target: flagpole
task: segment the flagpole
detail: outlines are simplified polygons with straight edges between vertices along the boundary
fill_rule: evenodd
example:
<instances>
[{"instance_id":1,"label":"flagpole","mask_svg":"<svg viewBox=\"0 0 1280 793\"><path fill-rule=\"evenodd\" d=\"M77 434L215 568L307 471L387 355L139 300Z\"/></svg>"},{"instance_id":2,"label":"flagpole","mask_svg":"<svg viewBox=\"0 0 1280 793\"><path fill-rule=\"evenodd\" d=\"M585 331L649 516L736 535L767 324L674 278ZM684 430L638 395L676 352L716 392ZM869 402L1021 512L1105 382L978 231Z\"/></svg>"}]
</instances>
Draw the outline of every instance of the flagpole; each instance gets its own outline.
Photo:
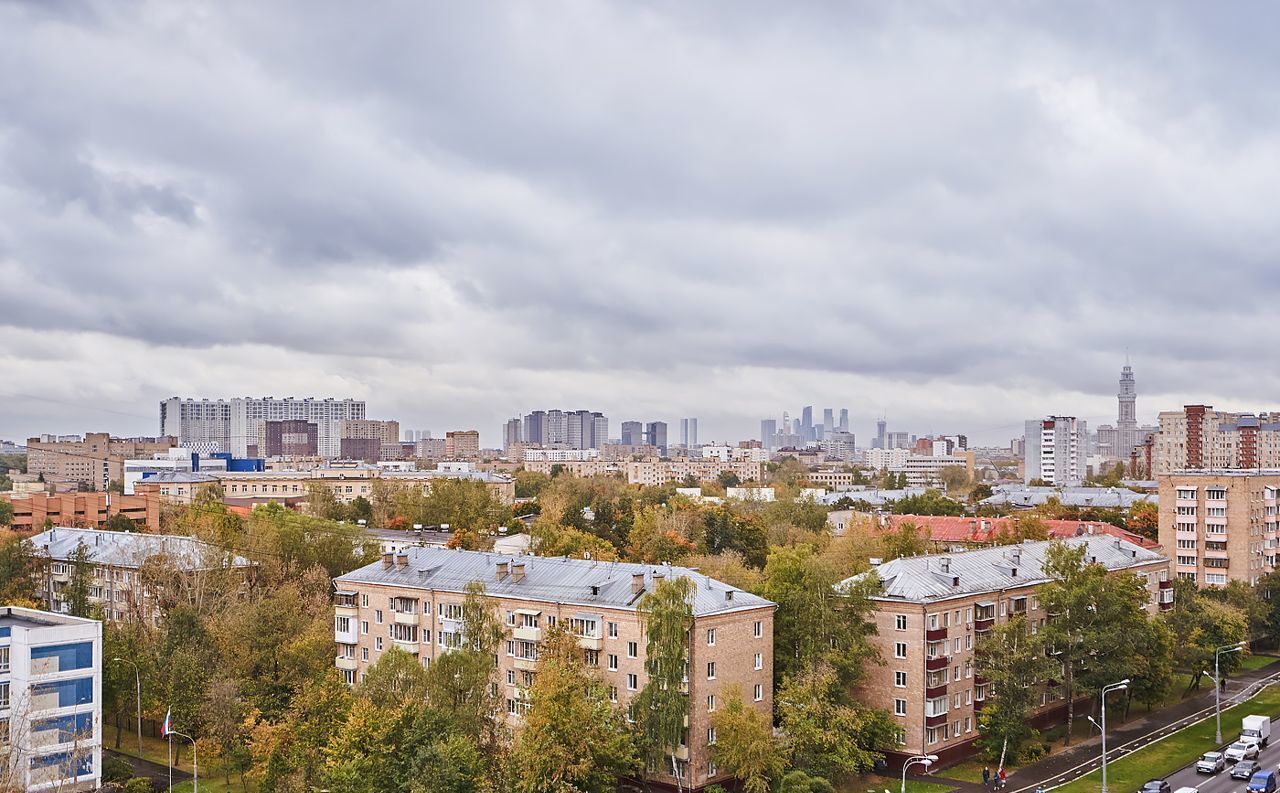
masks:
<instances>
[{"instance_id":1,"label":"flagpole","mask_svg":"<svg viewBox=\"0 0 1280 793\"><path fill-rule=\"evenodd\" d=\"M172 733L168 733L168 753L169 775L169 793L172 793L173 785L173 766L172 743Z\"/></svg>"}]
</instances>

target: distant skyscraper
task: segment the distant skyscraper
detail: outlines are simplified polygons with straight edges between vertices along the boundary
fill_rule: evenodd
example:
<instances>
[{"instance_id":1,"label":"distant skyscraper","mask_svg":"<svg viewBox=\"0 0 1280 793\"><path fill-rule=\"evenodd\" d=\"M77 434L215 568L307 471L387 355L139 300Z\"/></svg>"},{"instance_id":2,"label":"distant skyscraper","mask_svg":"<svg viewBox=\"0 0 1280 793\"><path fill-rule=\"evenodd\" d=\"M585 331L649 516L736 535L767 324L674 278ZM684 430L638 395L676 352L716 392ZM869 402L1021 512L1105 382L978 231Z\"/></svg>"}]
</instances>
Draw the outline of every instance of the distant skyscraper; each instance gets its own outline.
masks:
<instances>
[{"instance_id":1,"label":"distant skyscraper","mask_svg":"<svg viewBox=\"0 0 1280 793\"><path fill-rule=\"evenodd\" d=\"M886 448L886 438L887 422L883 419L876 421L876 437L873 443L873 448L883 449Z\"/></svg>"},{"instance_id":2,"label":"distant skyscraper","mask_svg":"<svg viewBox=\"0 0 1280 793\"><path fill-rule=\"evenodd\" d=\"M802 414L800 422L800 434L807 440L813 439L813 406L805 406L802 410Z\"/></svg>"},{"instance_id":3,"label":"distant skyscraper","mask_svg":"<svg viewBox=\"0 0 1280 793\"><path fill-rule=\"evenodd\" d=\"M160 402L161 434L176 436L180 445L205 443L238 457L246 457L249 444L257 444L266 421L300 420L316 423L318 433L318 452L321 456L336 457L340 454L340 426L343 421L365 419L365 401L351 399L313 398L234 398L230 400L196 400L174 397Z\"/></svg>"},{"instance_id":4,"label":"distant skyscraper","mask_svg":"<svg viewBox=\"0 0 1280 793\"><path fill-rule=\"evenodd\" d=\"M1054 486L1060 486L1076 483L1083 479L1084 455L1081 448L1083 438L1087 436L1087 430L1075 417L1051 416L1044 419L1025 421L1024 482L1040 479Z\"/></svg>"},{"instance_id":5,"label":"distant skyscraper","mask_svg":"<svg viewBox=\"0 0 1280 793\"><path fill-rule=\"evenodd\" d=\"M646 425L645 432L645 442L658 448L659 453L665 456L667 452L667 424L664 422L651 422Z\"/></svg>"},{"instance_id":6,"label":"distant skyscraper","mask_svg":"<svg viewBox=\"0 0 1280 793\"><path fill-rule=\"evenodd\" d=\"M822 436L814 439L818 440L825 440L827 434L835 431L836 427L834 421L834 412L832 408L825 408L823 412L823 421L822 426L824 431Z\"/></svg>"},{"instance_id":7,"label":"distant skyscraper","mask_svg":"<svg viewBox=\"0 0 1280 793\"><path fill-rule=\"evenodd\" d=\"M1118 401L1118 418L1116 426L1116 455L1122 458L1127 458L1138 443L1138 425L1136 419L1136 381L1131 366L1126 362L1122 370L1119 382Z\"/></svg>"},{"instance_id":8,"label":"distant skyscraper","mask_svg":"<svg viewBox=\"0 0 1280 793\"><path fill-rule=\"evenodd\" d=\"M777 431L777 421L774 419L765 419L761 421L760 438L765 449L772 451L775 447Z\"/></svg>"},{"instance_id":9,"label":"distant skyscraper","mask_svg":"<svg viewBox=\"0 0 1280 793\"><path fill-rule=\"evenodd\" d=\"M681 420L681 432L682 444L687 448L692 448L698 446L698 439L697 418L685 418Z\"/></svg>"},{"instance_id":10,"label":"distant skyscraper","mask_svg":"<svg viewBox=\"0 0 1280 793\"><path fill-rule=\"evenodd\" d=\"M910 449L913 443L908 432L888 432L885 437L886 448L893 449Z\"/></svg>"},{"instance_id":11,"label":"distant skyscraper","mask_svg":"<svg viewBox=\"0 0 1280 793\"><path fill-rule=\"evenodd\" d=\"M642 423L638 421L627 421L622 423L621 428L621 441L623 445L634 446L644 445L644 427Z\"/></svg>"},{"instance_id":12,"label":"distant skyscraper","mask_svg":"<svg viewBox=\"0 0 1280 793\"><path fill-rule=\"evenodd\" d=\"M844 433L849 433L849 412L847 408L840 409L838 428L838 431Z\"/></svg>"},{"instance_id":13,"label":"distant skyscraper","mask_svg":"<svg viewBox=\"0 0 1280 793\"><path fill-rule=\"evenodd\" d=\"M512 418L505 423L503 432L504 442L504 450L509 449L514 445L523 442L523 438L524 422L519 418Z\"/></svg>"}]
</instances>

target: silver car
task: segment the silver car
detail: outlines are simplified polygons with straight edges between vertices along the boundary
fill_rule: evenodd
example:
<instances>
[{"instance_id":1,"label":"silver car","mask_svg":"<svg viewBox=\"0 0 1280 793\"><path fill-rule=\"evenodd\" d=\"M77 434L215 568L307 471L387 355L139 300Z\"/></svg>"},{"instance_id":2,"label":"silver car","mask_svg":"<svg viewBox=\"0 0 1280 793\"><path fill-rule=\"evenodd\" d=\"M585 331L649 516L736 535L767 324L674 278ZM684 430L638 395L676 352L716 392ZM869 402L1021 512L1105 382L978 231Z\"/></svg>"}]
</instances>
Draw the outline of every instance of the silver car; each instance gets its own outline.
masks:
<instances>
[{"instance_id":1,"label":"silver car","mask_svg":"<svg viewBox=\"0 0 1280 793\"><path fill-rule=\"evenodd\" d=\"M1215 774L1225 770L1226 762L1221 752L1207 752L1199 758L1196 763L1196 773Z\"/></svg>"},{"instance_id":2,"label":"silver car","mask_svg":"<svg viewBox=\"0 0 1280 793\"><path fill-rule=\"evenodd\" d=\"M1228 746L1224 753L1227 763L1237 763L1246 759L1255 759L1258 755L1258 747L1256 743L1237 741Z\"/></svg>"}]
</instances>

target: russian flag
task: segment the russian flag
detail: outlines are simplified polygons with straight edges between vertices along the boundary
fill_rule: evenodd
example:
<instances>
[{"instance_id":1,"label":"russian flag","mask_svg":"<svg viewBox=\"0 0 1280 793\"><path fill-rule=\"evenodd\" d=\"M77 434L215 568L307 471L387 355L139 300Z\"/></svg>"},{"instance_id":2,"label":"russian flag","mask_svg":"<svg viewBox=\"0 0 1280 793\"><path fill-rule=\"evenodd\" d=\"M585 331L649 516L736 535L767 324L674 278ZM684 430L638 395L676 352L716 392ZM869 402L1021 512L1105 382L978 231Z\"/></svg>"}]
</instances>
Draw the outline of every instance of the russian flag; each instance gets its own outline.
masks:
<instances>
[{"instance_id":1,"label":"russian flag","mask_svg":"<svg viewBox=\"0 0 1280 793\"><path fill-rule=\"evenodd\" d=\"M166 711L166 716L162 728L162 737L167 736L171 731L171 725L170 721L171 717L171 707Z\"/></svg>"}]
</instances>

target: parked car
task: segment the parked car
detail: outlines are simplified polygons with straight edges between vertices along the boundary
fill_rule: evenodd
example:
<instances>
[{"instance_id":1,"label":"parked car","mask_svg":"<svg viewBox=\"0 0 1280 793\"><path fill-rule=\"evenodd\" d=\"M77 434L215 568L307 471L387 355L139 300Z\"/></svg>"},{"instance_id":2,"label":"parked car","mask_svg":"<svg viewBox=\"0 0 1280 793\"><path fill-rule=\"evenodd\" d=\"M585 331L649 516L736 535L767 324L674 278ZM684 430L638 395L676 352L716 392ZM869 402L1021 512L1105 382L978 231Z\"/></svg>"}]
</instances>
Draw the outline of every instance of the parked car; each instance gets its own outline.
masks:
<instances>
[{"instance_id":1,"label":"parked car","mask_svg":"<svg viewBox=\"0 0 1280 793\"><path fill-rule=\"evenodd\" d=\"M1230 773L1231 778L1236 779L1243 779L1247 780L1252 778L1254 774L1260 770L1260 765L1256 760L1246 759L1238 762L1232 769Z\"/></svg>"},{"instance_id":2,"label":"parked car","mask_svg":"<svg viewBox=\"0 0 1280 793\"><path fill-rule=\"evenodd\" d=\"M1226 759L1229 763L1235 763L1247 759L1257 759L1259 749L1257 744L1248 742L1236 741L1226 748L1224 755Z\"/></svg>"},{"instance_id":3,"label":"parked car","mask_svg":"<svg viewBox=\"0 0 1280 793\"><path fill-rule=\"evenodd\" d=\"M1226 766L1226 760L1221 752L1207 752L1197 760L1195 769L1197 773L1215 774L1224 770Z\"/></svg>"},{"instance_id":4,"label":"parked car","mask_svg":"<svg viewBox=\"0 0 1280 793\"><path fill-rule=\"evenodd\" d=\"M1160 779L1152 779L1145 783L1141 789L1141 793L1171 793L1171 787L1167 781Z\"/></svg>"}]
</instances>

